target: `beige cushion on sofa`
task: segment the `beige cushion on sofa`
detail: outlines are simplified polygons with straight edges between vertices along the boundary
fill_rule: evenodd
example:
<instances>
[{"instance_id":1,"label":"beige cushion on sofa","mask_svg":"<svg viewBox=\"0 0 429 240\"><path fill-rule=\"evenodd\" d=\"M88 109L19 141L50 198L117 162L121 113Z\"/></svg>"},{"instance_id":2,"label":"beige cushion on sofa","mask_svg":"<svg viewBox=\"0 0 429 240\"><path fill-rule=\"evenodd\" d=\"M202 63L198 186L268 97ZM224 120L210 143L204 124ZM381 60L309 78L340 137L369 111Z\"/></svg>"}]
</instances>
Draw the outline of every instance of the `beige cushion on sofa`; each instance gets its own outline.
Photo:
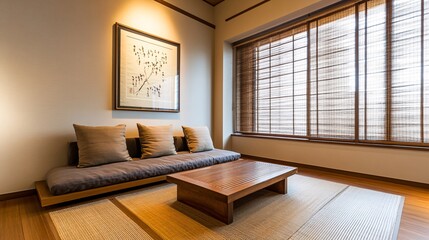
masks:
<instances>
[{"instance_id":1,"label":"beige cushion on sofa","mask_svg":"<svg viewBox=\"0 0 429 240\"><path fill-rule=\"evenodd\" d=\"M125 129L126 126L122 124L115 126L86 126L73 124L76 133L79 157L78 167L86 167L99 165L108 163L126 161L131 161L132 159L129 154L126 146Z\"/></svg>"},{"instance_id":2,"label":"beige cushion on sofa","mask_svg":"<svg viewBox=\"0 0 429 240\"><path fill-rule=\"evenodd\" d=\"M213 150L214 148L212 140L209 131L207 127L188 127L182 126L183 130L190 152L197 152Z\"/></svg>"},{"instance_id":3,"label":"beige cushion on sofa","mask_svg":"<svg viewBox=\"0 0 429 240\"><path fill-rule=\"evenodd\" d=\"M147 126L137 123L139 134L141 146L141 150L142 154L141 158L150 158L162 156L169 155L177 154L175 149L173 137L173 130L171 125L165 126Z\"/></svg>"}]
</instances>

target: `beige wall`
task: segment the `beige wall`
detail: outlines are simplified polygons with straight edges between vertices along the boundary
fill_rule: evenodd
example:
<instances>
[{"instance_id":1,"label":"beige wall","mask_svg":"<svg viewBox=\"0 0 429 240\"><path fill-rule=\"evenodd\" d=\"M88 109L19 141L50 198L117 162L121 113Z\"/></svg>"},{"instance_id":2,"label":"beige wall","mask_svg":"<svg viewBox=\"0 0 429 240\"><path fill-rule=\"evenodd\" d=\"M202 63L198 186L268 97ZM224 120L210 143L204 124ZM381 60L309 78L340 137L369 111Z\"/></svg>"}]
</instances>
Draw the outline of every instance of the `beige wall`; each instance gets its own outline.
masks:
<instances>
[{"instance_id":1,"label":"beige wall","mask_svg":"<svg viewBox=\"0 0 429 240\"><path fill-rule=\"evenodd\" d=\"M232 52L231 43L255 33L303 15L312 11L336 2L336 0L326 0L322 1L310 0L295 1L275 0L270 1L226 23L225 19L261 1L258 0L243 1L239 0L227 0L216 6L215 11L216 30L215 35L215 57L214 104L213 112L214 142L217 147L229 148L238 152L245 154L281 160L375 175L425 183L429 183L429 152L425 151L352 146L333 144L327 144L242 137L231 137L232 129L232 90L233 86L232 81L233 70L231 66L232 58Z\"/></svg>"},{"instance_id":2,"label":"beige wall","mask_svg":"<svg viewBox=\"0 0 429 240\"><path fill-rule=\"evenodd\" d=\"M33 181L44 179L46 172L53 167L66 164L67 142L75 140L72 124L102 125L127 124L127 136L137 136L136 122L151 124L173 124L177 134L181 134L180 125L212 125L211 105L212 89L213 29L166 7L152 0L81 0L65 1L43 0L5 0L0 2L0 190L1 194L33 188ZM181 113L163 113L120 111L112 111L112 67L113 25L115 21L176 42L181 43ZM213 22L213 12L211 6L199 0L168 0L205 20Z\"/></svg>"}]
</instances>

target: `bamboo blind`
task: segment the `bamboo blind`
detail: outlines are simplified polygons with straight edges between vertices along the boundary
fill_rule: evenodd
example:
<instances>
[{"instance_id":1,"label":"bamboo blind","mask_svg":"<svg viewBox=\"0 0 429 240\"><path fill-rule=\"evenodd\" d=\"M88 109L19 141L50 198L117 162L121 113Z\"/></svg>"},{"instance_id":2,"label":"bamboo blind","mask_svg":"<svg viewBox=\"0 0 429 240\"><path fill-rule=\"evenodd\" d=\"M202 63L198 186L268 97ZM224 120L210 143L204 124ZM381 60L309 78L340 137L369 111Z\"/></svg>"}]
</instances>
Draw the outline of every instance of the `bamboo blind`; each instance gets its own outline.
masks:
<instances>
[{"instance_id":1,"label":"bamboo blind","mask_svg":"<svg viewBox=\"0 0 429 240\"><path fill-rule=\"evenodd\" d=\"M429 141L429 0L404 1L398 0L368 0L370 1L348 2L325 9L316 16L271 32L235 46L235 131L244 134L258 134L311 139L324 139L344 141L409 145L426 145Z\"/></svg>"}]
</instances>

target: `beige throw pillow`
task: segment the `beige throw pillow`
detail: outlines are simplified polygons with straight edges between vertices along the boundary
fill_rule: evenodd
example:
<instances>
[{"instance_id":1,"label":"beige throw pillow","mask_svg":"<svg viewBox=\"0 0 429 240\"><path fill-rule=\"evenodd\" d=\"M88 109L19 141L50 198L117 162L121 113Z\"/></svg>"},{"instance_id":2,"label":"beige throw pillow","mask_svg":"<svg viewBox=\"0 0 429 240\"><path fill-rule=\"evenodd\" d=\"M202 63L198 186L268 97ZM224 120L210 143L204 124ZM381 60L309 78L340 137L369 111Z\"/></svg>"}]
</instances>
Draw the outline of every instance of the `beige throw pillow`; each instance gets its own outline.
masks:
<instances>
[{"instance_id":1,"label":"beige throw pillow","mask_svg":"<svg viewBox=\"0 0 429 240\"><path fill-rule=\"evenodd\" d=\"M175 149L173 137L173 130L171 125L165 126L147 126L137 123L141 145L142 159L147 158L159 157L161 156L177 154Z\"/></svg>"},{"instance_id":2,"label":"beige throw pillow","mask_svg":"<svg viewBox=\"0 0 429 240\"><path fill-rule=\"evenodd\" d=\"M206 127L188 127L182 126L183 130L190 152L194 153L197 152L213 150L214 148L212 140L210 134L209 129Z\"/></svg>"},{"instance_id":3,"label":"beige throw pillow","mask_svg":"<svg viewBox=\"0 0 429 240\"><path fill-rule=\"evenodd\" d=\"M131 161L132 159L129 154L126 146L125 129L126 126L122 124L115 126L85 126L73 124L77 139L79 159L78 167L86 167L99 165L109 163L125 161Z\"/></svg>"}]
</instances>

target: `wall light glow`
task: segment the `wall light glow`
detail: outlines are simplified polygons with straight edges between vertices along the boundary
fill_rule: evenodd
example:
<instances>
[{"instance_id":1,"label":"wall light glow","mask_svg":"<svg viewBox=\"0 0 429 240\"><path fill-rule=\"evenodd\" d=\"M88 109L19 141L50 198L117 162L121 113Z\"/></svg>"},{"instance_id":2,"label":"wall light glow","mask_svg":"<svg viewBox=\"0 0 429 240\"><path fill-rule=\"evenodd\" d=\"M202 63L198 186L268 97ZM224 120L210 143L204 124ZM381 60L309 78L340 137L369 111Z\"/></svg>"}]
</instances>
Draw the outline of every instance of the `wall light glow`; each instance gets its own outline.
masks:
<instances>
[{"instance_id":1,"label":"wall light glow","mask_svg":"<svg viewBox=\"0 0 429 240\"><path fill-rule=\"evenodd\" d=\"M128 4L124 4L122 8L118 10L117 17L115 21L128 26L159 37L167 39L173 41L177 41L178 38L177 29L171 15L172 14L171 10L160 4L154 1L145 0L147 1L129 1Z\"/></svg>"}]
</instances>

